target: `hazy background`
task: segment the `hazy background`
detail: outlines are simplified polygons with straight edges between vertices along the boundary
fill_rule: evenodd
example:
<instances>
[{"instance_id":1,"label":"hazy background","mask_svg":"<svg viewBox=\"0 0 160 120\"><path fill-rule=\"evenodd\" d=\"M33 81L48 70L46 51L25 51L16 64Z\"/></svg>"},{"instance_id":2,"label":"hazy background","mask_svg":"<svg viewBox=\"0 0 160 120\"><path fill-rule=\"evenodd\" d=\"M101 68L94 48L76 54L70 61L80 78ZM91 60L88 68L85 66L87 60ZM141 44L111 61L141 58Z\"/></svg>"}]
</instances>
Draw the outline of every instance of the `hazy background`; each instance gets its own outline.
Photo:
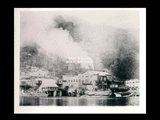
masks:
<instances>
[{"instance_id":1,"label":"hazy background","mask_svg":"<svg viewBox=\"0 0 160 120\"><path fill-rule=\"evenodd\" d=\"M38 67L43 68L51 72L51 74L56 72L56 76L60 77L65 74L76 74L84 72L87 69L94 69L94 70L107 68L106 69L110 72L116 76L121 80L139 77L139 11L123 10L114 10L92 11L83 10L79 11L27 11L21 11L20 16L20 41L21 53L20 55L21 71L27 71L26 64ZM69 57L82 58L89 58L94 62L88 63L76 64L75 62L70 68L66 61Z\"/></svg>"}]
</instances>

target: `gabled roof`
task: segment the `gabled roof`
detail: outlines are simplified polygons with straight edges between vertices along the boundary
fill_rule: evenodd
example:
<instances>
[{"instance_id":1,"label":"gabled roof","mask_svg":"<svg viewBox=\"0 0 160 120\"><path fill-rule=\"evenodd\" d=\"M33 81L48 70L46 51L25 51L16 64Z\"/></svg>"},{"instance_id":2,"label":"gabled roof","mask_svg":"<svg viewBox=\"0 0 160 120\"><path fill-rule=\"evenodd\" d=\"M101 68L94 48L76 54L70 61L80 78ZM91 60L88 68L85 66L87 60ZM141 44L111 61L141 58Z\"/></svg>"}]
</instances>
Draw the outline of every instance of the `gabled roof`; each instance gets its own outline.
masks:
<instances>
[{"instance_id":1,"label":"gabled roof","mask_svg":"<svg viewBox=\"0 0 160 120\"><path fill-rule=\"evenodd\" d=\"M41 80L42 82L42 83L39 88L40 89L43 87L58 87L56 83L56 80L50 79L37 78L36 81Z\"/></svg>"}]
</instances>

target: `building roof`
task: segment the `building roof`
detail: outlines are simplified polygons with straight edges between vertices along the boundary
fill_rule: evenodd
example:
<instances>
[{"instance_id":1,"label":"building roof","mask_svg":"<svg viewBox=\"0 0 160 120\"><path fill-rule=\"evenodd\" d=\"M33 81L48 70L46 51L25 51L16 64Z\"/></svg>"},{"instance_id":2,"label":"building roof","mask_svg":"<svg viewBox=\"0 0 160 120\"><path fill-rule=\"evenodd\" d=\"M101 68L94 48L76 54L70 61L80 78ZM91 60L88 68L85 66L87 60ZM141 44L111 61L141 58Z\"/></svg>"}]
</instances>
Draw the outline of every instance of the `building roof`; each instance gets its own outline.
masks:
<instances>
[{"instance_id":1,"label":"building roof","mask_svg":"<svg viewBox=\"0 0 160 120\"><path fill-rule=\"evenodd\" d=\"M40 80L42 81L42 83L39 88L39 90L43 87L58 87L56 83L56 80L50 79L38 78L36 79L37 81Z\"/></svg>"},{"instance_id":2,"label":"building roof","mask_svg":"<svg viewBox=\"0 0 160 120\"><path fill-rule=\"evenodd\" d=\"M112 75L110 73L98 71L86 71L90 74L95 74L104 75L102 76L107 75ZM84 74L85 74L85 73L84 72Z\"/></svg>"},{"instance_id":3,"label":"building roof","mask_svg":"<svg viewBox=\"0 0 160 120\"><path fill-rule=\"evenodd\" d=\"M107 72L95 71L86 71L85 73L76 75L63 75L62 79L64 80L71 79L79 79L77 78L90 75L94 75L107 76L105 75L111 76L111 74Z\"/></svg>"},{"instance_id":4,"label":"building roof","mask_svg":"<svg viewBox=\"0 0 160 120\"><path fill-rule=\"evenodd\" d=\"M129 80L125 80L128 81L139 81L139 79L127 79Z\"/></svg>"},{"instance_id":5,"label":"building roof","mask_svg":"<svg viewBox=\"0 0 160 120\"><path fill-rule=\"evenodd\" d=\"M49 72L39 69L41 70L39 70L35 72L31 72L30 71L29 76L38 76L43 75L41 76L46 75L47 77L48 73Z\"/></svg>"},{"instance_id":6,"label":"building roof","mask_svg":"<svg viewBox=\"0 0 160 120\"><path fill-rule=\"evenodd\" d=\"M29 79L32 77L26 75L24 76L20 76L20 80L26 79L24 80Z\"/></svg>"},{"instance_id":7,"label":"building roof","mask_svg":"<svg viewBox=\"0 0 160 120\"><path fill-rule=\"evenodd\" d=\"M20 80L20 85L25 85L23 84L33 86L37 86L35 82L36 81L33 81L29 79L24 79ZM24 82L26 83L23 83Z\"/></svg>"},{"instance_id":8,"label":"building roof","mask_svg":"<svg viewBox=\"0 0 160 120\"><path fill-rule=\"evenodd\" d=\"M106 75L112 75L106 72L99 72L99 75L105 76Z\"/></svg>"}]
</instances>

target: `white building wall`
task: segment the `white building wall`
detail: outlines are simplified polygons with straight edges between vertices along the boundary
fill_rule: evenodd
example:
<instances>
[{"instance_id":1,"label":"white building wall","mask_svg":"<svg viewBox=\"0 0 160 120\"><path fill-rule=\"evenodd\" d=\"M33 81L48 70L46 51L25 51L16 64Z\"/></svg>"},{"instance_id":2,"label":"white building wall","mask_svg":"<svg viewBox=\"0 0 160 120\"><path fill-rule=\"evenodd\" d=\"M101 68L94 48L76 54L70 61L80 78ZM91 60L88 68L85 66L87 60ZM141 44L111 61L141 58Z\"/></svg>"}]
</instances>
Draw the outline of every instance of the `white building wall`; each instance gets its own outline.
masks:
<instances>
[{"instance_id":1,"label":"white building wall","mask_svg":"<svg viewBox=\"0 0 160 120\"><path fill-rule=\"evenodd\" d=\"M62 80L66 80L66 82L64 82L64 85L67 85L68 83L68 86L73 86L77 87L83 83L91 83L94 87L96 84L97 79L98 81L98 75L99 71L88 71L83 74L78 74L78 76L70 76L64 75L62 78Z\"/></svg>"},{"instance_id":2,"label":"white building wall","mask_svg":"<svg viewBox=\"0 0 160 120\"><path fill-rule=\"evenodd\" d=\"M125 85L129 87L134 87L134 88L138 87L139 89L139 80L137 79L133 79L125 81Z\"/></svg>"},{"instance_id":3,"label":"white building wall","mask_svg":"<svg viewBox=\"0 0 160 120\"><path fill-rule=\"evenodd\" d=\"M78 76L63 76L63 80L66 80L66 82L64 82L65 85L70 86L78 87L79 85L79 80Z\"/></svg>"}]
</instances>

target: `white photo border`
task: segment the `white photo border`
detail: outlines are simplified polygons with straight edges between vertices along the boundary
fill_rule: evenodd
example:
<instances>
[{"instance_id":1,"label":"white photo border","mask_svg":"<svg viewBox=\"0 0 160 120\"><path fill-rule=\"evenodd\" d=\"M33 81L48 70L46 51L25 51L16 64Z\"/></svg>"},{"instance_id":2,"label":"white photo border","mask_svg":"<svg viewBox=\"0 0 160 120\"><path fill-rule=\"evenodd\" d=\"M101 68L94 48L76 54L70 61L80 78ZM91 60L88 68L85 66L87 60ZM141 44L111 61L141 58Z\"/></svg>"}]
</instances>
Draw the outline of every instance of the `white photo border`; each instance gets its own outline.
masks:
<instances>
[{"instance_id":1,"label":"white photo border","mask_svg":"<svg viewBox=\"0 0 160 120\"><path fill-rule=\"evenodd\" d=\"M14 8L14 113L146 113L146 8ZM58 10L63 11L68 10L66 11L80 10L128 10L138 10L140 13L140 95L140 99L139 106L107 106L99 107L101 106L95 107L87 107L89 106L84 107L78 106L80 107L72 106L66 106L68 107L60 106L61 107L53 106L19 106L19 70L20 60L19 62L20 54L20 11L60 11Z\"/></svg>"}]
</instances>

